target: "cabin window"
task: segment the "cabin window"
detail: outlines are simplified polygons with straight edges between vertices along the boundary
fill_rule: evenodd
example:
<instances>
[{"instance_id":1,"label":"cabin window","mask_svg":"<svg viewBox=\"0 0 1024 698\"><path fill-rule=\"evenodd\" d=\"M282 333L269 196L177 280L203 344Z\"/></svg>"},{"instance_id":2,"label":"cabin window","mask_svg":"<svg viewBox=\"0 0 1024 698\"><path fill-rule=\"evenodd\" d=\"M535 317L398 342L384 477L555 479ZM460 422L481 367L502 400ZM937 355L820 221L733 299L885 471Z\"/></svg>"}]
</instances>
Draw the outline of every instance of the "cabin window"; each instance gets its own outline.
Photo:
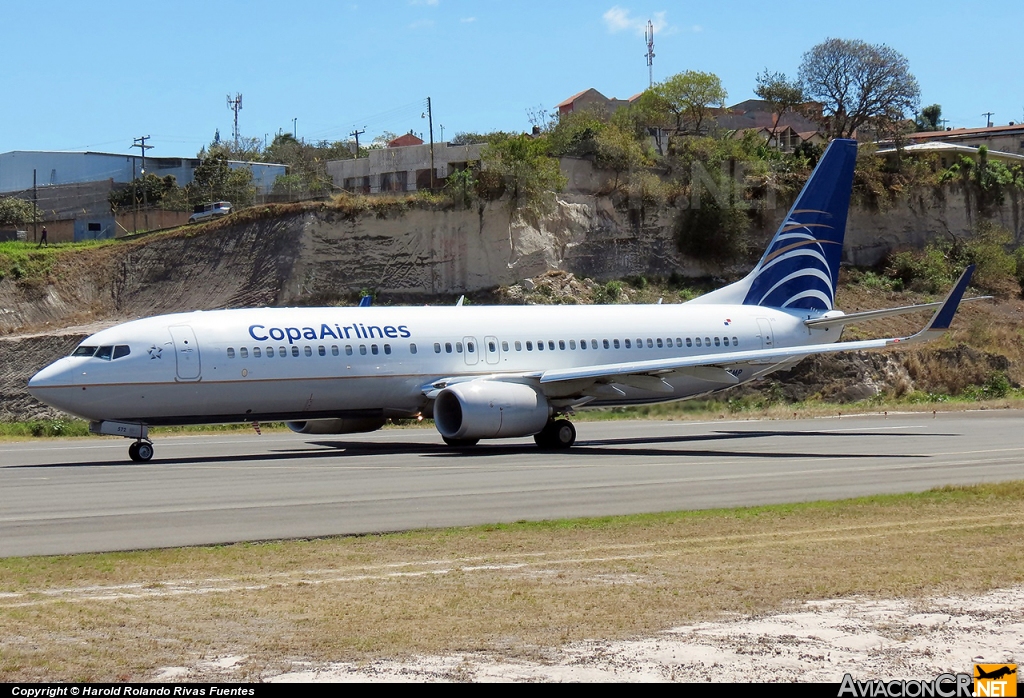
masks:
<instances>
[{"instance_id":1,"label":"cabin window","mask_svg":"<svg viewBox=\"0 0 1024 698\"><path fill-rule=\"evenodd\" d=\"M657 338L656 343L657 347L659 348L663 348L663 341L661 338Z\"/></svg>"},{"instance_id":2,"label":"cabin window","mask_svg":"<svg viewBox=\"0 0 1024 698\"><path fill-rule=\"evenodd\" d=\"M360 345L359 347L359 351L360 355L365 355L367 354L367 350L366 345Z\"/></svg>"},{"instance_id":3,"label":"cabin window","mask_svg":"<svg viewBox=\"0 0 1024 698\"><path fill-rule=\"evenodd\" d=\"M453 352L453 347L451 343L446 341L445 345L445 349L446 353L450 353L449 354Z\"/></svg>"},{"instance_id":4,"label":"cabin window","mask_svg":"<svg viewBox=\"0 0 1024 698\"><path fill-rule=\"evenodd\" d=\"M509 345L507 341L502 341L501 345L502 347L502 351L507 352L509 351Z\"/></svg>"},{"instance_id":5,"label":"cabin window","mask_svg":"<svg viewBox=\"0 0 1024 698\"><path fill-rule=\"evenodd\" d=\"M701 338L697 337L695 340L696 347L701 347L702 345L702 343Z\"/></svg>"},{"instance_id":6,"label":"cabin window","mask_svg":"<svg viewBox=\"0 0 1024 698\"><path fill-rule=\"evenodd\" d=\"M260 348L258 347L254 347L252 352L254 358L261 358L262 356L262 352Z\"/></svg>"},{"instance_id":7,"label":"cabin window","mask_svg":"<svg viewBox=\"0 0 1024 698\"><path fill-rule=\"evenodd\" d=\"M267 348L266 346L266 356L270 358L274 357L275 355L273 347L268 346Z\"/></svg>"},{"instance_id":8,"label":"cabin window","mask_svg":"<svg viewBox=\"0 0 1024 698\"><path fill-rule=\"evenodd\" d=\"M72 354L73 357L91 357L95 354L96 350L96 346L79 346Z\"/></svg>"},{"instance_id":9,"label":"cabin window","mask_svg":"<svg viewBox=\"0 0 1024 698\"><path fill-rule=\"evenodd\" d=\"M706 337L704 338L705 346L711 346L711 340L709 337Z\"/></svg>"},{"instance_id":10,"label":"cabin window","mask_svg":"<svg viewBox=\"0 0 1024 698\"><path fill-rule=\"evenodd\" d=\"M417 347L415 343L411 343L409 348L411 354L416 354L417 352Z\"/></svg>"},{"instance_id":11,"label":"cabin window","mask_svg":"<svg viewBox=\"0 0 1024 698\"><path fill-rule=\"evenodd\" d=\"M247 348L243 347L239 349L239 354L240 358L248 358L248 353Z\"/></svg>"},{"instance_id":12,"label":"cabin window","mask_svg":"<svg viewBox=\"0 0 1024 698\"><path fill-rule=\"evenodd\" d=\"M738 346L738 341L737 337L733 336L735 337L732 338L733 346Z\"/></svg>"},{"instance_id":13,"label":"cabin window","mask_svg":"<svg viewBox=\"0 0 1024 698\"><path fill-rule=\"evenodd\" d=\"M300 355L300 351L298 346L293 345L291 348L291 353L293 357L297 357Z\"/></svg>"},{"instance_id":14,"label":"cabin window","mask_svg":"<svg viewBox=\"0 0 1024 698\"><path fill-rule=\"evenodd\" d=\"M228 348L227 351L227 358L230 359L234 359L235 357L235 352L234 348ZM85 355L83 354L78 354L77 351L75 355ZM93 351L96 349L92 347ZM93 354L89 354L90 356Z\"/></svg>"},{"instance_id":15,"label":"cabin window","mask_svg":"<svg viewBox=\"0 0 1024 698\"><path fill-rule=\"evenodd\" d=\"M531 351L533 350L533 346L532 341L526 341L526 349L527 351Z\"/></svg>"},{"instance_id":16,"label":"cabin window","mask_svg":"<svg viewBox=\"0 0 1024 698\"><path fill-rule=\"evenodd\" d=\"M620 347L620 341L619 339L615 339L614 338L613 343L614 348L619 349Z\"/></svg>"},{"instance_id":17,"label":"cabin window","mask_svg":"<svg viewBox=\"0 0 1024 698\"><path fill-rule=\"evenodd\" d=\"M353 355L353 349L352 345L346 345L345 348L345 353L348 357L349 356Z\"/></svg>"},{"instance_id":18,"label":"cabin window","mask_svg":"<svg viewBox=\"0 0 1024 698\"><path fill-rule=\"evenodd\" d=\"M683 345L683 343L682 338L678 338L678 336L675 341L676 341L676 346L678 347L682 347Z\"/></svg>"},{"instance_id":19,"label":"cabin window","mask_svg":"<svg viewBox=\"0 0 1024 698\"><path fill-rule=\"evenodd\" d=\"M673 347L673 342L672 338L665 338L666 346L670 348Z\"/></svg>"},{"instance_id":20,"label":"cabin window","mask_svg":"<svg viewBox=\"0 0 1024 698\"><path fill-rule=\"evenodd\" d=\"M389 344L384 344L383 347L384 352L387 356L391 354L391 345Z\"/></svg>"},{"instance_id":21,"label":"cabin window","mask_svg":"<svg viewBox=\"0 0 1024 698\"><path fill-rule=\"evenodd\" d=\"M462 342L456 342L455 345L456 353L462 353L463 351L463 346Z\"/></svg>"},{"instance_id":22,"label":"cabin window","mask_svg":"<svg viewBox=\"0 0 1024 698\"><path fill-rule=\"evenodd\" d=\"M591 348L596 350L597 348L598 350L598 343L596 339L592 339L591 342Z\"/></svg>"},{"instance_id":23,"label":"cabin window","mask_svg":"<svg viewBox=\"0 0 1024 698\"><path fill-rule=\"evenodd\" d=\"M521 351L522 349L522 345L520 341L515 341L514 347L515 346L515 351Z\"/></svg>"},{"instance_id":24,"label":"cabin window","mask_svg":"<svg viewBox=\"0 0 1024 698\"><path fill-rule=\"evenodd\" d=\"M339 354L339 349L337 345L332 345L331 350L332 355L334 356L338 356Z\"/></svg>"},{"instance_id":25,"label":"cabin window","mask_svg":"<svg viewBox=\"0 0 1024 698\"><path fill-rule=\"evenodd\" d=\"M468 354L469 353L474 353L475 351L475 343L473 342L468 342L466 346Z\"/></svg>"},{"instance_id":26,"label":"cabin window","mask_svg":"<svg viewBox=\"0 0 1024 698\"><path fill-rule=\"evenodd\" d=\"M558 345L560 350L565 350L566 348L566 342L563 340L559 340Z\"/></svg>"},{"instance_id":27,"label":"cabin window","mask_svg":"<svg viewBox=\"0 0 1024 698\"><path fill-rule=\"evenodd\" d=\"M637 338L636 343L636 348L641 349L643 348L643 341L641 338Z\"/></svg>"},{"instance_id":28,"label":"cabin window","mask_svg":"<svg viewBox=\"0 0 1024 698\"><path fill-rule=\"evenodd\" d=\"M441 351L441 347L440 343L435 342L433 346L434 348L435 353L440 353Z\"/></svg>"},{"instance_id":29,"label":"cabin window","mask_svg":"<svg viewBox=\"0 0 1024 698\"><path fill-rule=\"evenodd\" d=\"M286 347L282 346L280 346L278 352L280 357L286 357L287 353Z\"/></svg>"},{"instance_id":30,"label":"cabin window","mask_svg":"<svg viewBox=\"0 0 1024 698\"><path fill-rule=\"evenodd\" d=\"M548 340L548 349L552 351L556 350L555 349L555 342L552 340Z\"/></svg>"},{"instance_id":31,"label":"cabin window","mask_svg":"<svg viewBox=\"0 0 1024 698\"><path fill-rule=\"evenodd\" d=\"M580 340L580 349L582 350L586 350L587 348L587 342L584 338L584 340Z\"/></svg>"},{"instance_id":32,"label":"cabin window","mask_svg":"<svg viewBox=\"0 0 1024 698\"><path fill-rule=\"evenodd\" d=\"M724 337L723 339L723 343L725 346L729 346L730 342L728 337Z\"/></svg>"},{"instance_id":33,"label":"cabin window","mask_svg":"<svg viewBox=\"0 0 1024 698\"><path fill-rule=\"evenodd\" d=\"M544 342L543 340L537 342L537 350L539 351L543 351L545 347Z\"/></svg>"},{"instance_id":34,"label":"cabin window","mask_svg":"<svg viewBox=\"0 0 1024 698\"><path fill-rule=\"evenodd\" d=\"M720 337L715 337L714 339L714 343L716 347L721 346Z\"/></svg>"},{"instance_id":35,"label":"cabin window","mask_svg":"<svg viewBox=\"0 0 1024 698\"><path fill-rule=\"evenodd\" d=\"M113 351L113 346L100 346L96 353L95 358L107 360L111 360L112 355Z\"/></svg>"},{"instance_id":36,"label":"cabin window","mask_svg":"<svg viewBox=\"0 0 1024 698\"><path fill-rule=\"evenodd\" d=\"M372 344L370 348L373 355L377 355L379 354L379 350L378 345L374 344Z\"/></svg>"},{"instance_id":37,"label":"cabin window","mask_svg":"<svg viewBox=\"0 0 1024 698\"><path fill-rule=\"evenodd\" d=\"M651 338L647 338L646 343L647 341L647 347L649 348L653 348L654 346L653 340Z\"/></svg>"},{"instance_id":38,"label":"cabin window","mask_svg":"<svg viewBox=\"0 0 1024 698\"><path fill-rule=\"evenodd\" d=\"M691 338L686 338L686 345L687 347L691 347L692 346L692 342Z\"/></svg>"},{"instance_id":39,"label":"cabin window","mask_svg":"<svg viewBox=\"0 0 1024 698\"><path fill-rule=\"evenodd\" d=\"M319 356L326 356L326 348L322 345L318 347L318 352Z\"/></svg>"},{"instance_id":40,"label":"cabin window","mask_svg":"<svg viewBox=\"0 0 1024 698\"><path fill-rule=\"evenodd\" d=\"M497 351L497 346L495 342L493 341L489 341L488 344L488 348L489 352L493 353Z\"/></svg>"}]
</instances>

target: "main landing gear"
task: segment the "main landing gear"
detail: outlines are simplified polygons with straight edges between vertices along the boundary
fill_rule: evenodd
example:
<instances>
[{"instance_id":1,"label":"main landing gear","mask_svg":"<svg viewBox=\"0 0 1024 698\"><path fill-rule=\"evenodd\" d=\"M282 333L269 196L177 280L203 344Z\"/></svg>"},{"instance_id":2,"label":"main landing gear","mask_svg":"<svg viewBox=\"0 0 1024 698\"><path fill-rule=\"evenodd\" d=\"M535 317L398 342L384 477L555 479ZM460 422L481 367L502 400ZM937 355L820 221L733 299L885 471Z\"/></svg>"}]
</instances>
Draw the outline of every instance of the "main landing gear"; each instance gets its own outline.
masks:
<instances>
[{"instance_id":1,"label":"main landing gear","mask_svg":"<svg viewBox=\"0 0 1024 698\"><path fill-rule=\"evenodd\" d=\"M570 448L576 440L576 430L573 424L567 419L556 419L548 422L542 430L534 436L535 441L541 449L553 450Z\"/></svg>"},{"instance_id":2,"label":"main landing gear","mask_svg":"<svg viewBox=\"0 0 1024 698\"><path fill-rule=\"evenodd\" d=\"M154 448L151 442L139 440L131 444L128 450L130 459L135 462L145 462L151 460L154 454Z\"/></svg>"}]
</instances>

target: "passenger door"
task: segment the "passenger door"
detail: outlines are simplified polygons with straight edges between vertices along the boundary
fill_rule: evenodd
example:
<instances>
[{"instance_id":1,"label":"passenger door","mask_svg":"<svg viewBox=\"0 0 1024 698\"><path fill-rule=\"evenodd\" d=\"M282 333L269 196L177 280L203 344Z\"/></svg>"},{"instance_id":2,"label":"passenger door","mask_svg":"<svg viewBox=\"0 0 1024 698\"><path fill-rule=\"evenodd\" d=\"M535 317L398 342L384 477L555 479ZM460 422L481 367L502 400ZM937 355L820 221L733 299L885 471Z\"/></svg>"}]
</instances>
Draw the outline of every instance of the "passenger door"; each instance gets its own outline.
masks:
<instances>
[{"instance_id":1,"label":"passenger door","mask_svg":"<svg viewBox=\"0 0 1024 698\"><path fill-rule=\"evenodd\" d=\"M195 335L191 327L187 325L169 326L175 350L176 372L178 381L195 381L201 379L201 365L200 352Z\"/></svg>"}]
</instances>

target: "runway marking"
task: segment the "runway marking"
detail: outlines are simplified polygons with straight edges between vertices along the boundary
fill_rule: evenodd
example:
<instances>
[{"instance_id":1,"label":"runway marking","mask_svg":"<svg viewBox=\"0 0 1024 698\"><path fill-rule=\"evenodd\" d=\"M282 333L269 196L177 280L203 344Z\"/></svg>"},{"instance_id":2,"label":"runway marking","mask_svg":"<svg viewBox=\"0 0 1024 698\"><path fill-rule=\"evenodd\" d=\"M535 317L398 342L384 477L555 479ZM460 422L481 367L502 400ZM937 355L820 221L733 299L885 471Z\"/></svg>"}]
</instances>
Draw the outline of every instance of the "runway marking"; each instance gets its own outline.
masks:
<instances>
[{"instance_id":1,"label":"runway marking","mask_svg":"<svg viewBox=\"0 0 1024 698\"><path fill-rule=\"evenodd\" d=\"M434 560L414 561L311 570L195 580L155 581L0 593L0 608L17 608L64 602L109 601L266 590L283 585L321 585L420 577L456 573L516 571L606 562L648 560L674 557L710 547L729 550L777 545L792 545L795 537L800 544L862 540L894 535L937 533L999 526L1024 527L1024 516L1019 512L923 520L912 522L867 523L850 526L750 533L700 538L682 538L636 544L612 544L579 549L512 553Z\"/></svg>"}]
</instances>

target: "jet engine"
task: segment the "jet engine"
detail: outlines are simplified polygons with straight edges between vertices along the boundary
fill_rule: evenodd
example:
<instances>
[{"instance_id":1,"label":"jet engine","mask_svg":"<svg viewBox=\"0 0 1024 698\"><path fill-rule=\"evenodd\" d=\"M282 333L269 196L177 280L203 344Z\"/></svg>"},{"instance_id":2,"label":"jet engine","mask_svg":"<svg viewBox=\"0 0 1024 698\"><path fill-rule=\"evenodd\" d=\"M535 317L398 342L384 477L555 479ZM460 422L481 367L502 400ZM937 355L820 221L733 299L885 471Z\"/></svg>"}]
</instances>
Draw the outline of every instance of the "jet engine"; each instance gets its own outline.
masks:
<instances>
[{"instance_id":1,"label":"jet engine","mask_svg":"<svg viewBox=\"0 0 1024 698\"><path fill-rule=\"evenodd\" d=\"M535 389L527 385L487 380L475 380L462 383L458 383L445 388L436 397L433 412L436 428L446 440L468 441L483 438L519 437L538 433L544 428L550 417L551 409L545 397Z\"/></svg>"},{"instance_id":2,"label":"jet engine","mask_svg":"<svg viewBox=\"0 0 1024 698\"><path fill-rule=\"evenodd\" d=\"M368 417L366 418L344 418L320 419L305 421L296 421L284 422L291 431L302 434L335 434L358 433L375 431L383 426L386 420L384 417Z\"/></svg>"}]
</instances>

